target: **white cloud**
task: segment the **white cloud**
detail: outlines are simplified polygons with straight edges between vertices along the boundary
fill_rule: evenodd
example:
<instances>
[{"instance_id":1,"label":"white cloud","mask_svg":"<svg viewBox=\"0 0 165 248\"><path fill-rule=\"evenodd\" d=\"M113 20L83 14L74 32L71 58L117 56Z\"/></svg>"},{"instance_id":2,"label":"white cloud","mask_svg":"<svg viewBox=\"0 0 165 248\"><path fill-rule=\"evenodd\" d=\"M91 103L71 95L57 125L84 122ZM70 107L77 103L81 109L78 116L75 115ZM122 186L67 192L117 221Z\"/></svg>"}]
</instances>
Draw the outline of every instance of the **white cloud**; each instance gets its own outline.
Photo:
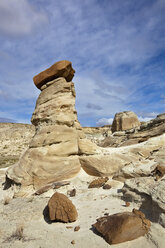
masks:
<instances>
[{"instance_id":1,"label":"white cloud","mask_svg":"<svg viewBox=\"0 0 165 248\"><path fill-rule=\"evenodd\" d=\"M148 117L144 117L140 116L138 118L140 122L146 122L151 120L153 118Z\"/></svg>"},{"instance_id":2,"label":"white cloud","mask_svg":"<svg viewBox=\"0 0 165 248\"><path fill-rule=\"evenodd\" d=\"M111 125L113 121L113 118L102 118L100 119L96 122L97 127L98 126Z\"/></svg>"},{"instance_id":3,"label":"white cloud","mask_svg":"<svg viewBox=\"0 0 165 248\"><path fill-rule=\"evenodd\" d=\"M13 36L26 35L31 34L33 30L40 27L44 24L47 23L47 19L46 15L42 11L38 9L34 9L28 2L28 0L1 0L0 3L0 31L1 33Z\"/></svg>"}]
</instances>

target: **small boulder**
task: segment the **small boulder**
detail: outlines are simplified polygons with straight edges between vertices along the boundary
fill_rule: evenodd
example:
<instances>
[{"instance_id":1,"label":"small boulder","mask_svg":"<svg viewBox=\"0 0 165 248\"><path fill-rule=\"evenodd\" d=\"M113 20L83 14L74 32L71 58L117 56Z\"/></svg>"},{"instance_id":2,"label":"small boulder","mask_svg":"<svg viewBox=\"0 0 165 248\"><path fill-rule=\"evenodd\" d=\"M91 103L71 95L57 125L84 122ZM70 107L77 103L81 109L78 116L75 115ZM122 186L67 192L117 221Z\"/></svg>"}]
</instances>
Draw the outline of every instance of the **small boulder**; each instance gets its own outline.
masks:
<instances>
[{"instance_id":1,"label":"small boulder","mask_svg":"<svg viewBox=\"0 0 165 248\"><path fill-rule=\"evenodd\" d=\"M75 232L80 230L80 226L76 226L74 229L74 233Z\"/></svg>"},{"instance_id":2,"label":"small boulder","mask_svg":"<svg viewBox=\"0 0 165 248\"><path fill-rule=\"evenodd\" d=\"M94 180L89 184L88 188L99 188L103 186L109 179L108 177L100 177L102 178L98 178Z\"/></svg>"},{"instance_id":3,"label":"small boulder","mask_svg":"<svg viewBox=\"0 0 165 248\"><path fill-rule=\"evenodd\" d=\"M135 209L134 208L132 212L127 212L119 213L104 217L99 218L96 223L92 225L103 237L109 244L116 244L128 241L130 241L146 234L149 230L151 225L149 220L145 218L145 215L140 211Z\"/></svg>"},{"instance_id":4,"label":"small boulder","mask_svg":"<svg viewBox=\"0 0 165 248\"><path fill-rule=\"evenodd\" d=\"M70 197L74 197L76 194L76 189L71 189L73 190L69 190L67 193Z\"/></svg>"},{"instance_id":5,"label":"small boulder","mask_svg":"<svg viewBox=\"0 0 165 248\"><path fill-rule=\"evenodd\" d=\"M107 190L110 189L111 189L111 185L110 185L107 183L103 185L103 189Z\"/></svg>"},{"instance_id":6,"label":"small boulder","mask_svg":"<svg viewBox=\"0 0 165 248\"><path fill-rule=\"evenodd\" d=\"M63 194L55 192L53 195L50 199L48 203L49 215L50 220L53 221L59 221L67 223L68 222L72 222L77 220L78 214L76 208L71 201L71 200L67 199L69 198Z\"/></svg>"}]
</instances>

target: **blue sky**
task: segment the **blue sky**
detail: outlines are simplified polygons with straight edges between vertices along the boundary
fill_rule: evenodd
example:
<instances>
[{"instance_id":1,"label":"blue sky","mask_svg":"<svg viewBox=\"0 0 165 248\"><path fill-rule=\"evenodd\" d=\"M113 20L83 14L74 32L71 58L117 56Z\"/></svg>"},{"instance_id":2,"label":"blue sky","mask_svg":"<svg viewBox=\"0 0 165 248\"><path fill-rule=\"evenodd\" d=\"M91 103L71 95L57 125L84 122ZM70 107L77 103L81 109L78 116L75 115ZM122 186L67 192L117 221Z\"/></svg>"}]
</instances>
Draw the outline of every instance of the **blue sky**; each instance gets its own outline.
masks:
<instances>
[{"instance_id":1,"label":"blue sky","mask_svg":"<svg viewBox=\"0 0 165 248\"><path fill-rule=\"evenodd\" d=\"M132 110L139 116L140 120L148 120L165 111L165 7L165 0L159 0L61 0L0 0L0 7L0 120L13 120L24 123L30 123L31 116L34 110L36 100L40 92L34 85L32 80L33 76L60 60L66 59L71 61L76 73L73 79L77 93L76 102L76 108L78 112L78 119L83 126L91 126L102 125L111 123L115 113L123 111Z\"/></svg>"}]
</instances>

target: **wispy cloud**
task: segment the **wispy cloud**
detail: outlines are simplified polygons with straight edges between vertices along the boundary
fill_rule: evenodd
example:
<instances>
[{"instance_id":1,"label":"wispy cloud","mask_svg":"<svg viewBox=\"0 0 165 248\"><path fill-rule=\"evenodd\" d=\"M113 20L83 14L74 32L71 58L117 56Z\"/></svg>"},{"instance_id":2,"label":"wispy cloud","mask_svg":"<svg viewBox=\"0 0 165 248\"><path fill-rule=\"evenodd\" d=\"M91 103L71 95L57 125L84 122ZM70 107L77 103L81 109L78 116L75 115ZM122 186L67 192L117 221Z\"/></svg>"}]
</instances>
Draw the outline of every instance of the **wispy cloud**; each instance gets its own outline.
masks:
<instances>
[{"instance_id":1,"label":"wispy cloud","mask_svg":"<svg viewBox=\"0 0 165 248\"><path fill-rule=\"evenodd\" d=\"M31 7L33 6L29 4L28 0L1 0L0 3L0 31L2 34L14 36L28 35L32 33L36 28L39 28L47 22L47 17L44 12L40 10L37 8Z\"/></svg>"},{"instance_id":2,"label":"wispy cloud","mask_svg":"<svg viewBox=\"0 0 165 248\"><path fill-rule=\"evenodd\" d=\"M113 121L113 118L108 118L110 119L106 118L103 118L99 119L96 123L97 127L98 126L111 125Z\"/></svg>"}]
</instances>

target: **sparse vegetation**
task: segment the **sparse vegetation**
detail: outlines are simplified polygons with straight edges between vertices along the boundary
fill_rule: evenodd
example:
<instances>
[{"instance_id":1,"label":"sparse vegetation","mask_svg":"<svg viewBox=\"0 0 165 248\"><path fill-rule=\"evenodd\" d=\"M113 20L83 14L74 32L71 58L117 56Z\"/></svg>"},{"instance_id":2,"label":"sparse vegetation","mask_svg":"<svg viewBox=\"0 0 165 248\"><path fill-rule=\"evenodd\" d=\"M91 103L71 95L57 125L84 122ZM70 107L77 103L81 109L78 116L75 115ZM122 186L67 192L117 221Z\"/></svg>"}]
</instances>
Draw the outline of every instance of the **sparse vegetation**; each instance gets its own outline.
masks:
<instances>
[{"instance_id":1,"label":"sparse vegetation","mask_svg":"<svg viewBox=\"0 0 165 248\"><path fill-rule=\"evenodd\" d=\"M4 241L7 242L11 242L13 240L23 240L24 242L25 238L25 237L23 233L24 228L25 227L21 224L17 226L15 231L13 232L11 236L10 236Z\"/></svg>"},{"instance_id":2,"label":"sparse vegetation","mask_svg":"<svg viewBox=\"0 0 165 248\"><path fill-rule=\"evenodd\" d=\"M19 160L19 157L17 156L13 157L15 156L7 156L5 157L0 157L0 168L4 168L9 166L15 163Z\"/></svg>"}]
</instances>

